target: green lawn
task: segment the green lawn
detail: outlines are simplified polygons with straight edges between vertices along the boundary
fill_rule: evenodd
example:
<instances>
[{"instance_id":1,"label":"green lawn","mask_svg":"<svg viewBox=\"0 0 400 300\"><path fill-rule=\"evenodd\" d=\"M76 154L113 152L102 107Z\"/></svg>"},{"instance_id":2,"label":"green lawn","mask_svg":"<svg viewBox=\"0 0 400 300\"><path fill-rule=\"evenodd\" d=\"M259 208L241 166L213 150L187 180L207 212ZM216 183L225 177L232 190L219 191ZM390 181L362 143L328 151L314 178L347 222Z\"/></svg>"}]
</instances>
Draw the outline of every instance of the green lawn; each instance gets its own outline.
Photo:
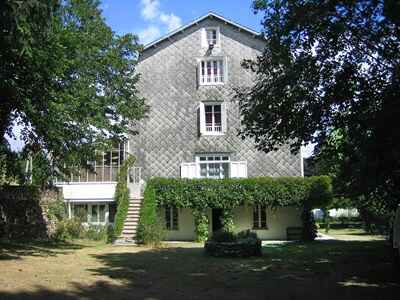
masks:
<instances>
[{"instance_id":1,"label":"green lawn","mask_svg":"<svg viewBox=\"0 0 400 300\"><path fill-rule=\"evenodd\" d=\"M308 243L292 243L284 245L273 244L264 247L264 256L255 258L243 259L213 258L205 256L200 244L170 244L161 249L152 249L130 246L114 246L91 242L77 242L69 244L0 244L0 299L153 299L322 299L398 299L400 294L400 284L391 264L391 258L385 241L380 240L352 241L324 241Z\"/></svg>"}]
</instances>

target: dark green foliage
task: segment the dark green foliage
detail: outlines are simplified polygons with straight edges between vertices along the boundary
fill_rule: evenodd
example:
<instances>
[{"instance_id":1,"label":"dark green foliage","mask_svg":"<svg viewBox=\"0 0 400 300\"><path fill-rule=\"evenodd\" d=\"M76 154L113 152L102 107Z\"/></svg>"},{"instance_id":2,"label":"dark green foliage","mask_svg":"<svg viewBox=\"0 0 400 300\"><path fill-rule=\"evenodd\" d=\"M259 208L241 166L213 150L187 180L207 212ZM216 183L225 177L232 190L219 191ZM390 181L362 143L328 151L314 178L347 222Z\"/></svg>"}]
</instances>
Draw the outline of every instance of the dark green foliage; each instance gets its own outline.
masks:
<instances>
[{"instance_id":1,"label":"dark green foliage","mask_svg":"<svg viewBox=\"0 0 400 300\"><path fill-rule=\"evenodd\" d=\"M148 108L143 99L137 95L136 83L139 79L136 69L138 54L141 49L136 36L129 34L119 36L106 24L97 0L49 0L45 1L33 0L26 1L6 0L0 2L0 104L0 144L5 146L0 153L12 158L12 152L5 139L6 135L13 136L12 129L16 122L21 129L22 138L33 154L42 151L50 156L56 170L63 171L64 165L86 165L88 161L92 161L95 148L105 148L110 145L110 138L120 140L131 130L133 124L144 116Z\"/></svg>"},{"instance_id":2,"label":"dark green foliage","mask_svg":"<svg viewBox=\"0 0 400 300\"><path fill-rule=\"evenodd\" d=\"M214 232L210 240L216 242L236 242L238 239L237 235L235 233L222 230L220 231Z\"/></svg>"},{"instance_id":3,"label":"dark green foliage","mask_svg":"<svg viewBox=\"0 0 400 300\"><path fill-rule=\"evenodd\" d=\"M145 193L145 202L146 200L146 195L150 195L157 206L172 206L192 208L198 210L206 208L223 208L228 210L245 204L248 205L261 204L272 207L293 206L302 207L305 202L312 208L317 207L332 200L331 179L326 176L304 178L300 177L260 177L240 179L223 179L219 180L211 179L186 179L164 178L154 178L149 180Z\"/></svg>"},{"instance_id":4,"label":"dark green foliage","mask_svg":"<svg viewBox=\"0 0 400 300\"><path fill-rule=\"evenodd\" d=\"M239 100L243 119L243 136L254 138L259 149L269 151L290 141L293 150L298 151L302 142L315 142L324 149L327 166L337 175L333 180L340 182L344 195L359 200L369 198L371 193L380 197L379 201L385 202L392 211L400 201L400 113L400 24L399 20L400 2L396 0L368 1L361 0L349 1L255 0L253 4L256 11L264 15L263 30L266 46L264 52L254 61L245 61L244 66L256 72L255 86L239 90L237 96Z\"/></svg>"},{"instance_id":5,"label":"dark green foliage","mask_svg":"<svg viewBox=\"0 0 400 300\"><path fill-rule=\"evenodd\" d=\"M114 199L117 204L117 211L115 216L114 227L114 232L113 234L114 238L118 238L122 232L125 219L127 215L129 204L130 199L129 198L129 191L127 183L127 178L129 170L134 164L136 160L134 156L129 156L123 163L119 172L117 185L116 187Z\"/></svg>"},{"instance_id":6,"label":"dark green foliage","mask_svg":"<svg viewBox=\"0 0 400 300\"><path fill-rule=\"evenodd\" d=\"M137 231L137 240L141 243L149 245L158 246L165 234L164 227L160 218L157 213L157 208L155 195L154 190L152 187L152 181L150 180L147 184L144 194L144 199L140 210L140 214L139 223Z\"/></svg>"},{"instance_id":7,"label":"dark green foliage","mask_svg":"<svg viewBox=\"0 0 400 300\"><path fill-rule=\"evenodd\" d=\"M206 209L202 211L200 210L193 210L193 213L195 225L196 241L199 242L203 242L207 240L208 238L208 230L209 222Z\"/></svg>"},{"instance_id":8,"label":"dark green foliage","mask_svg":"<svg viewBox=\"0 0 400 300\"><path fill-rule=\"evenodd\" d=\"M265 177L238 179L224 179L220 180L210 179L191 179L157 178L150 179L147 184L141 209L138 233L139 240L143 242L146 235L151 236L157 222L157 207L173 206L191 208L195 219L196 232L198 241L203 241L207 239L208 231L208 220L205 212L207 208L223 208L222 223L225 231L232 232L234 228L232 209L241 205L253 205L260 204L275 208L285 206L291 206L304 207L308 210L329 203L332 197L331 179L325 176L303 178L299 177L283 177L279 178ZM303 220L307 223L307 232L311 232L312 214L308 213Z\"/></svg>"}]
</instances>

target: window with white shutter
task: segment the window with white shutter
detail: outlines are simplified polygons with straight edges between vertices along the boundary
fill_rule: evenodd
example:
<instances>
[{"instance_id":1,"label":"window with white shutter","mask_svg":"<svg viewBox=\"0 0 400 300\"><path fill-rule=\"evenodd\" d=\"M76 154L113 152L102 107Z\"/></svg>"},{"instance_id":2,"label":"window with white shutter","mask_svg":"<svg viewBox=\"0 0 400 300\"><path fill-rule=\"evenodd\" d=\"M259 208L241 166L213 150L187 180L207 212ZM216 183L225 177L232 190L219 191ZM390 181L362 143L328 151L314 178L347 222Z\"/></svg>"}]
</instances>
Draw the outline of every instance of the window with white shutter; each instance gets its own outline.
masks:
<instances>
[{"instance_id":1,"label":"window with white shutter","mask_svg":"<svg viewBox=\"0 0 400 300\"><path fill-rule=\"evenodd\" d=\"M247 178L247 162L245 161L232 161L231 164L231 177L234 178Z\"/></svg>"}]
</instances>

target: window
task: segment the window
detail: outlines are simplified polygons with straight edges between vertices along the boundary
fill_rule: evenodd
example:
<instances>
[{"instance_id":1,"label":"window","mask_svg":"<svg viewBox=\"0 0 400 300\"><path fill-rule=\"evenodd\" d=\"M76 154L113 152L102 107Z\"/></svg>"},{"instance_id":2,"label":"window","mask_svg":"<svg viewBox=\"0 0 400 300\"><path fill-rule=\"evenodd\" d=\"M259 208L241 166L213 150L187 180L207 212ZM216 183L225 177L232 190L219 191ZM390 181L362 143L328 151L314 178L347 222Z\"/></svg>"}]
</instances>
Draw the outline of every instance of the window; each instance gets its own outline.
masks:
<instances>
[{"instance_id":1,"label":"window","mask_svg":"<svg viewBox=\"0 0 400 300\"><path fill-rule=\"evenodd\" d=\"M166 207L165 210L165 215L166 229L169 230L178 230L178 209L175 207Z\"/></svg>"},{"instance_id":2,"label":"window","mask_svg":"<svg viewBox=\"0 0 400 300\"><path fill-rule=\"evenodd\" d=\"M253 209L253 228L256 229L267 229L266 214L266 206L259 205L255 205Z\"/></svg>"},{"instance_id":3,"label":"window","mask_svg":"<svg viewBox=\"0 0 400 300\"><path fill-rule=\"evenodd\" d=\"M222 131L221 114L221 105L205 105L205 121L206 131L209 132L220 132Z\"/></svg>"},{"instance_id":4,"label":"window","mask_svg":"<svg viewBox=\"0 0 400 300\"><path fill-rule=\"evenodd\" d=\"M217 29L213 28L208 28L210 29L206 29L206 33L207 43L209 45L216 45L217 43Z\"/></svg>"},{"instance_id":5,"label":"window","mask_svg":"<svg viewBox=\"0 0 400 300\"><path fill-rule=\"evenodd\" d=\"M224 102L201 102L199 109L199 116L200 120L199 125L200 126L199 131L201 135L224 135L227 131L227 104Z\"/></svg>"},{"instance_id":6,"label":"window","mask_svg":"<svg viewBox=\"0 0 400 300\"><path fill-rule=\"evenodd\" d=\"M117 181L117 176L123 162L126 156L127 148L127 143L114 143L112 149L109 151L105 151L95 150L94 159L93 161L89 161L88 164L89 168L83 168L77 167L77 172L73 172L70 178L56 179L56 182L62 182L66 181L73 182L80 182L84 183L89 182L113 182Z\"/></svg>"},{"instance_id":7,"label":"window","mask_svg":"<svg viewBox=\"0 0 400 300\"><path fill-rule=\"evenodd\" d=\"M87 222L88 214L88 205L84 204L77 204L73 205L73 217L85 223Z\"/></svg>"},{"instance_id":8,"label":"window","mask_svg":"<svg viewBox=\"0 0 400 300\"><path fill-rule=\"evenodd\" d=\"M200 85L204 85L223 84L225 80L224 60L222 59L208 59L206 60L202 60L200 63Z\"/></svg>"},{"instance_id":9,"label":"window","mask_svg":"<svg viewBox=\"0 0 400 300\"><path fill-rule=\"evenodd\" d=\"M201 155L197 157L197 162L199 165L200 178L207 178L218 179L229 178L229 172L230 160L229 156L225 155Z\"/></svg>"}]
</instances>

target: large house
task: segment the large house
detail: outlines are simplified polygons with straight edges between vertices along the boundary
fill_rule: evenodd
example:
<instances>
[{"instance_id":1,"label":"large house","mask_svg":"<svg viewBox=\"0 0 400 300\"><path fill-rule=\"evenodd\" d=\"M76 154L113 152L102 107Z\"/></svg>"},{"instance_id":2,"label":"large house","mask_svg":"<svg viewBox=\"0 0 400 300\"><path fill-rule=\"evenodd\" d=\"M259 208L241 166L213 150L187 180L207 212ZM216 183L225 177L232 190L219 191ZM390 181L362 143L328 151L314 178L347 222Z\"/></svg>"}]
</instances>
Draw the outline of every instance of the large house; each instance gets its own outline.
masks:
<instances>
[{"instance_id":1,"label":"large house","mask_svg":"<svg viewBox=\"0 0 400 300\"><path fill-rule=\"evenodd\" d=\"M101 224L113 221L115 210L113 198L118 170L127 152L136 156L137 161L129 176L129 184L132 200L122 236L134 238L140 209L140 200L145 182L151 177L214 178L270 176L304 176L301 155L292 155L287 146L269 153L256 150L252 139L243 140L238 136L240 117L238 104L232 101L235 87L252 85L254 75L241 66L242 60L254 58L262 52L265 45L263 40L258 33L214 13L210 13L145 46L139 60L138 71L141 75L139 90L146 99L151 108L149 115L137 128L139 134L131 137L126 145L118 145L109 153L99 153L95 166L96 173L85 172L66 183L61 183L71 216L78 213L83 214L88 223ZM288 207L271 211L265 207L258 206L253 208L243 207L235 209L235 230L254 229L262 239L286 239L286 228L301 226L300 209ZM162 209L168 240L193 240L195 236L193 215L189 209L169 207ZM209 209L210 233L220 228L220 209Z\"/></svg>"}]
</instances>

